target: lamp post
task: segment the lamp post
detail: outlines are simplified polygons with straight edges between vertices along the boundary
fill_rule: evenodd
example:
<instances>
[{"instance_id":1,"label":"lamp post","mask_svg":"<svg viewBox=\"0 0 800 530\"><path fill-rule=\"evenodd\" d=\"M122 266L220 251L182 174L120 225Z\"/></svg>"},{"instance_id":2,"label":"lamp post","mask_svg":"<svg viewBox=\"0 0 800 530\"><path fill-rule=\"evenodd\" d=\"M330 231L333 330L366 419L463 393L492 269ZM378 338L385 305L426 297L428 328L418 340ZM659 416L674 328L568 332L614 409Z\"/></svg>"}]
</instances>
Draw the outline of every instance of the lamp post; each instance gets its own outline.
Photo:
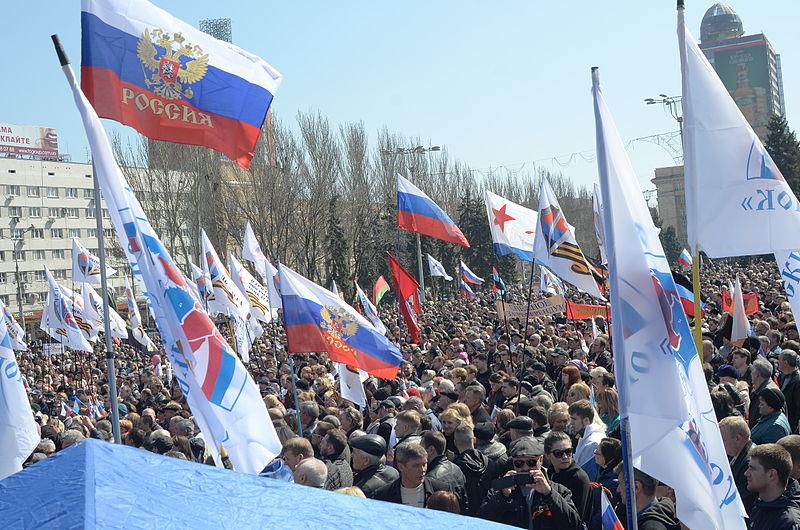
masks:
<instances>
[{"instance_id":1,"label":"lamp post","mask_svg":"<svg viewBox=\"0 0 800 530\"><path fill-rule=\"evenodd\" d=\"M382 149L382 154L393 155L420 155L431 152L437 152L442 150L440 146L434 146L426 147L419 145L412 147L397 147L393 149ZM422 302L425 302L425 288L420 234L416 233L416 240L418 267L418 274L420 289L420 297ZM413 176L412 166L408 166L409 176Z\"/></svg>"},{"instance_id":2,"label":"lamp post","mask_svg":"<svg viewBox=\"0 0 800 530\"><path fill-rule=\"evenodd\" d=\"M19 269L19 254L24 244L24 235L36 227L32 225L25 229L20 237L13 239L13 256L15 267L15 279L17 286L17 297L19 317L24 331L26 325L23 308L23 298L24 294L23 285L21 279L21 273Z\"/></svg>"},{"instance_id":3,"label":"lamp post","mask_svg":"<svg viewBox=\"0 0 800 530\"><path fill-rule=\"evenodd\" d=\"M683 127L682 104L681 105L682 96L669 96L665 94L659 94L658 98L645 98L644 101L647 105L654 105L659 104L665 106L672 117L677 121L682 139L683 135Z\"/></svg>"}]
</instances>

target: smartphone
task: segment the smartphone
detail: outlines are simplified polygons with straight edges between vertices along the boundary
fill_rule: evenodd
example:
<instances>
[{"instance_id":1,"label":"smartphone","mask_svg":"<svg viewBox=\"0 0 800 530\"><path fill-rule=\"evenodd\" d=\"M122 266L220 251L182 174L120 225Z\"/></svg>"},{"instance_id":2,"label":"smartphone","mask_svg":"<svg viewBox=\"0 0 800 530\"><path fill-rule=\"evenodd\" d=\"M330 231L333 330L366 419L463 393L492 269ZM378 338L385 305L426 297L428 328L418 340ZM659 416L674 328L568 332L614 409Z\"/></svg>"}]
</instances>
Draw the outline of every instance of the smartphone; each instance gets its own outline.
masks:
<instances>
[{"instance_id":1,"label":"smartphone","mask_svg":"<svg viewBox=\"0 0 800 530\"><path fill-rule=\"evenodd\" d=\"M491 485L493 489L498 490L509 488L519 485L524 485L533 483L533 480L529 472L521 472L494 480Z\"/></svg>"}]
</instances>

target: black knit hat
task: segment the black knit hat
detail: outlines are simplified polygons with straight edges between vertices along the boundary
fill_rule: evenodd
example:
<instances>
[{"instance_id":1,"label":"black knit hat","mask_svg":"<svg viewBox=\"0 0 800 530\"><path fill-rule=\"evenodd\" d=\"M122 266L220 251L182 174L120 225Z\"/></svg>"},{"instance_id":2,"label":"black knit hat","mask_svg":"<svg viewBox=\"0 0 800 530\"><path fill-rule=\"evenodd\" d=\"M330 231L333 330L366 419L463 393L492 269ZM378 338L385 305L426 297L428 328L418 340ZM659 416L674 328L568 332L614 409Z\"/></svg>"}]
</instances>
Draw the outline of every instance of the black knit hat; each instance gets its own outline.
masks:
<instances>
[{"instance_id":1,"label":"black knit hat","mask_svg":"<svg viewBox=\"0 0 800 530\"><path fill-rule=\"evenodd\" d=\"M785 403L785 398L782 392L778 388L774 388L766 387L759 393L759 397L763 398L766 404L776 411L780 411L783 407Z\"/></svg>"}]
</instances>

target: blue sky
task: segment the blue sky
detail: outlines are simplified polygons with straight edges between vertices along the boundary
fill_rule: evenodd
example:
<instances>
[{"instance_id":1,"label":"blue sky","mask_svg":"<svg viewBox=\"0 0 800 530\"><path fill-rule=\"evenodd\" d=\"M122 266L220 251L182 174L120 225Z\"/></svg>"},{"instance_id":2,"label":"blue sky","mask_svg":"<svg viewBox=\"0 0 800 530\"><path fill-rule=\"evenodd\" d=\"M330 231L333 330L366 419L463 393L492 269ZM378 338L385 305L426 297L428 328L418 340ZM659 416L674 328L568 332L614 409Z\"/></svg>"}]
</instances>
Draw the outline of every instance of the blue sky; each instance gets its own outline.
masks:
<instances>
[{"instance_id":1,"label":"blue sky","mask_svg":"<svg viewBox=\"0 0 800 530\"><path fill-rule=\"evenodd\" d=\"M267 1L156 0L156 4L195 26L200 18L231 17L234 43L265 58L286 76L272 107L278 118L292 122L297 110L318 110L335 123L362 120L373 136L382 127L446 147L452 156L477 169L504 165L516 171L525 162L594 149L594 136L589 67L599 65L606 97L624 140L675 130L676 124L660 107L644 105L642 99L662 93L680 94L680 78L674 0L563 1L557 2L496 0L489 2L458 0L384 2L360 0L325 1L321 0ZM53 126L59 130L61 148L78 161L86 160L86 140L48 36L58 32L74 64L80 63L80 3L76 0L4 2L0 23L3 81L0 85L0 122ZM796 128L800 122L800 103L790 95L800 88L800 57L796 24L800 17L800 2L794 0L730 1L742 19L746 33L765 32L782 59L788 121ZM658 146L637 141L629 151L643 186L651 189L652 168L671 164L671 157ZM577 157L564 168L550 161L538 162L543 167L562 171L578 183L589 185L596 179L596 167L590 157ZM692 33L699 37L700 19L712 2L687 1L687 17ZM131 130L106 121L110 130Z\"/></svg>"}]
</instances>

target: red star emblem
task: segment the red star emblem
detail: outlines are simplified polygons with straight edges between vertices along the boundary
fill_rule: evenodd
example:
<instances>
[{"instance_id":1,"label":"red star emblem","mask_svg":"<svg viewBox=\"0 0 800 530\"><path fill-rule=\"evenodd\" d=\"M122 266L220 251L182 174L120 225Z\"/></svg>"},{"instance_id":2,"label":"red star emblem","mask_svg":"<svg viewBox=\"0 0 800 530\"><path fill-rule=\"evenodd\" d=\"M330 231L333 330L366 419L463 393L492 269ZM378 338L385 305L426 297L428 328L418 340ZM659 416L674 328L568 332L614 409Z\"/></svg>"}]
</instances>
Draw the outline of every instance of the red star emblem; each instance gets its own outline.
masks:
<instances>
[{"instance_id":1,"label":"red star emblem","mask_svg":"<svg viewBox=\"0 0 800 530\"><path fill-rule=\"evenodd\" d=\"M505 204L499 208L501 209L496 209L492 208L494 215L494 224L500 226L502 232L504 230L504 226L506 222L515 219L506 213L507 204Z\"/></svg>"}]
</instances>

